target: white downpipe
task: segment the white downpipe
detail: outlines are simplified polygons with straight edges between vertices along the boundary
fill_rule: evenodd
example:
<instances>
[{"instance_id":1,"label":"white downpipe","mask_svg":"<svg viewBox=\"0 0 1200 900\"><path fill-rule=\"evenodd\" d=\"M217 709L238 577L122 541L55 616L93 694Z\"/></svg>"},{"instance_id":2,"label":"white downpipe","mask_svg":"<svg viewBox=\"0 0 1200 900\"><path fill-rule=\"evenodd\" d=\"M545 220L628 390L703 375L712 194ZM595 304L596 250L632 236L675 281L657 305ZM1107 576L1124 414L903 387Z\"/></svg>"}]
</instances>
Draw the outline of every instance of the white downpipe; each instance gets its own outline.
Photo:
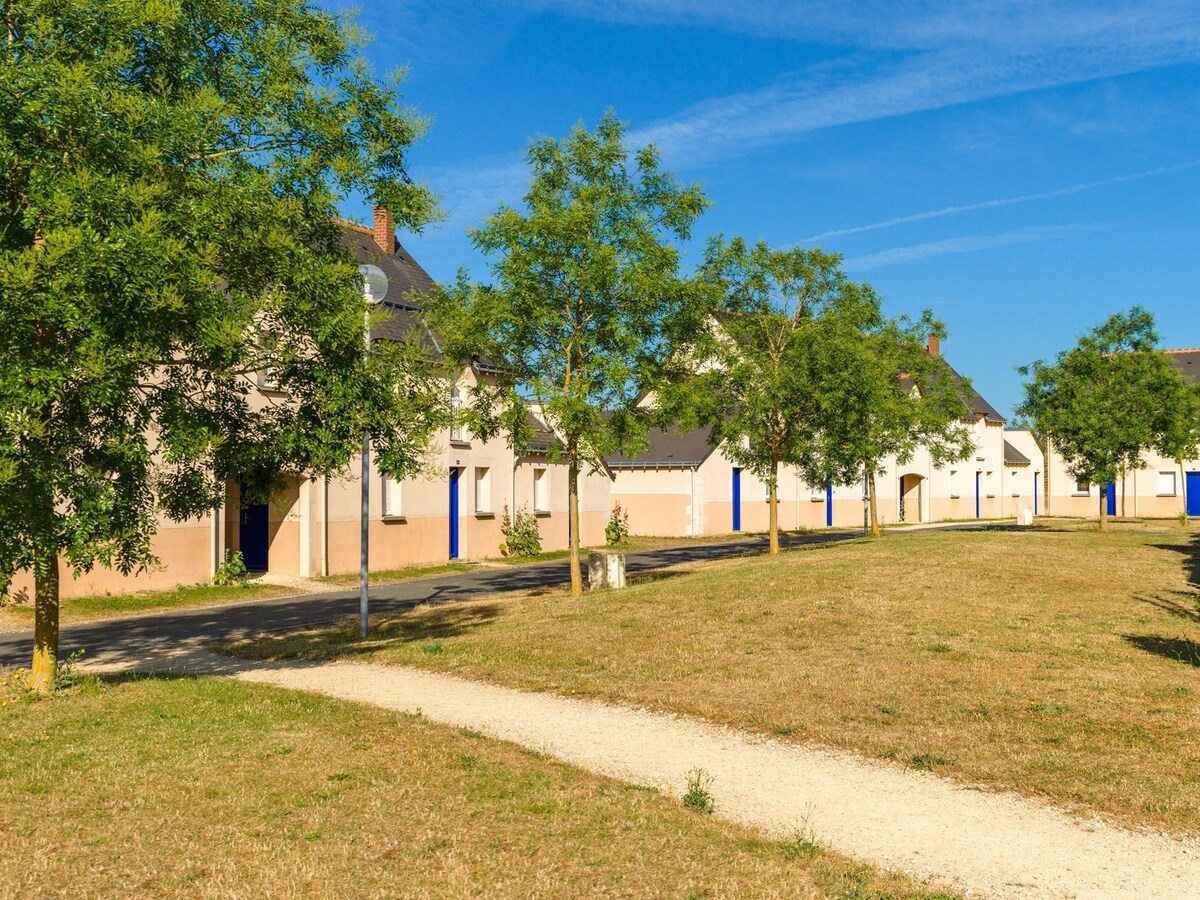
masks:
<instances>
[{"instance_id":1,"label":"white downpipe","mask_svg":"<svg viewBox=\"0 0 1200 900\"><path fill-rule=\"evenodd\" d=\"M320 571L322 576L329 576L328 546L329 542L329 479L327 475L323 479L323 487L321 509L322 520L320 546Z\"/></svg>"}]
</instances>

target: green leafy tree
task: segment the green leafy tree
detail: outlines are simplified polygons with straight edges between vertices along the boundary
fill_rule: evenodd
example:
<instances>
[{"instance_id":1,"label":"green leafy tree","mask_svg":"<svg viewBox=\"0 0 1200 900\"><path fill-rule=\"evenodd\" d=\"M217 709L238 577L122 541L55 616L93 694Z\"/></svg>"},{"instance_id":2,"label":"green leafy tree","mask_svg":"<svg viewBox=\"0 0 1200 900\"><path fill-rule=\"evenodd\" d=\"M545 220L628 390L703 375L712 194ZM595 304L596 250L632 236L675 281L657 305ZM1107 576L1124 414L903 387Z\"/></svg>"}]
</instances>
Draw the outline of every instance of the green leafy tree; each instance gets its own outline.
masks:
<instances>
[{"instance_id":1,"label":"green leafy tree","mask_svg":"<svg viewBox=\"0 0 1200 900\"><path fill-rule=\"evenodd\" d=\"M1060 353L1052 364L1040 360L1018 370L1027 377L1025 397L1017 413L1031 419L1062 459L1073 478L1101 485L1116 481L1128 472L1145 466L1143 454L1151 449L1178 461L1195 456L1200 436L1200 389L1176 370L1167 356L1157 349L1158 338L1152 314L1138 305L1126 312L1115 314L1080 338L1075 347ZM1107 505L1100 502L1099 530L1108 529Z\"/></svg>"},{"instance_id":2,"label":"green leafy tree","mask_svg":"<svg viewBox=\"0 0 1200 900\"><path fill-rule=\"evenodd\" d=\"M901 465L911 460L918 449L924 447L937 467L969 457L974 448L970 432L961 422L969 413L970 384L956 377L942 358L926 352L926 338L931 335L944 338L946 328L927 311L916 323L904 317L886 319L868 328L831 328L817 347L820 359L810 372L809 387L818 400L817 418L823 423L814 467L828 484L867 483L870 534L880 535L876 480L888 458Z\"/></svg>"},{"instance_id":3,"label":"green leafy tree","mask_svg":"<svg viewBox=\"0 0 1200 900\"><path fill-rule=\"evenodd\" d=\"M0 584L26 568L35 574L36 626L31 684L42 691L55 682L60 560L76 575L100 564L130 572L153 562L150 543L159 515L185 520L219 505L227 478L246 481L250 496L267 496L283 471L321 474L342 468L368 430L374 435L381 467L397 473L416 463L432 420L425 373L412 367L408 347L381 348L363 361L364 304L355 268L333 219L340 200L354 194L390 209L402 225L417 229L435 213L435 198L405 175L406 152L425 124L397 102L396 79L375 80L358 53L358 31L342 19L301 0L179 0L169 3L134 3L123 0L3 0L5 59L0 68ZM251 388L253 373L269 371L288 399L264 404Z\"/></svg>"},{"instance_id":4,"label":"green leafy tree","mask_svg":"<svg viewBox=\"0 0 1200 900\"><path fill-rule=\"evenodd\" d=\"M671 348L692 335L703 318L697 309L697 292L679 274L679 253L674 241L685 240L707 203L699 187L682 185L660 168L658 154L651 145L632 152L623 141L623 124L609 111L592 133L579 124L565 140L538 139L526 154L533 173L523 210L503 206L472 234L474 245L493 259L491 287L474 286L465 277L430 303L438 328L460 355L480 354L500 373L496 381L482 384L471 405L480 419L502 407L505 413L494 417L520 442L525 401L532 401L560 441L553 451L568 464L572 594L582 593L578 485L581 472L600 469L607 453L644 446L648 418L638 399L655 387L671 357Z\"/></svg>"},{"instance_id":5,"label":"green leafy tree","mask_svg":"<svg viewBox=\"0 0 1200 900\"><path fill-rule=\"evenodd\" d=\"M721 311L695 345L696 375L676 387L669 383L659 394L665 410L680 403L676 416L685 417L687 408L710 429L711 439L729 458L764 481L768 487L770 552L779 553L778 490L780 465L794 465L814 484L822 471L820 433L823 426L821 397L812 389L814 381L829 382L842 373L818 373L818 369L831 358L821 346L828 337L846 331L857 333L880 325L879 301L869 287L849 281L840 268L841 257L815 249L774 250L763 241L751 246L739 237L727 242L718 237L709 243L699 279L713 292Z\"/></svg>"}]
</instances>

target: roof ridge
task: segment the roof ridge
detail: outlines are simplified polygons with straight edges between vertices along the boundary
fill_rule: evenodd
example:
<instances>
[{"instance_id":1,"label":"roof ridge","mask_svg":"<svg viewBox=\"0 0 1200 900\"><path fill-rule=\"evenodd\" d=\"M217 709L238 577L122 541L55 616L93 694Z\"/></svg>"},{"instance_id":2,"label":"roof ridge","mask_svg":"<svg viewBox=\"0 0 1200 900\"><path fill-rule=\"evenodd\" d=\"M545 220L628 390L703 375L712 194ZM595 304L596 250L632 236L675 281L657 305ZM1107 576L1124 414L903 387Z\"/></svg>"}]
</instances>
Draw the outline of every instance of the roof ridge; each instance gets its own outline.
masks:
<instances>
[{"instance_id":1,"label":"roof ridge","mask_svg":"<svg viewBox=\"0 0 1200 900\"><path fill-rule=\"evenodd\" d=\"M1194 347L1192 348L1172 348L1164 349L1160 352L1167 353L1200 353L1200 347Z\"/></svg>"},{"instance_id":2,"label":"roof ridge","mask_svg":"<svg viewBox=\"0 0 1200 900\"><path fill-rule=\"evenodd\" d=\"M373 235L373 229L369 226L339 217L334 217L334 221L340 225L348 228L358 233L363 234Z\"/></svg>"}]
</instances>

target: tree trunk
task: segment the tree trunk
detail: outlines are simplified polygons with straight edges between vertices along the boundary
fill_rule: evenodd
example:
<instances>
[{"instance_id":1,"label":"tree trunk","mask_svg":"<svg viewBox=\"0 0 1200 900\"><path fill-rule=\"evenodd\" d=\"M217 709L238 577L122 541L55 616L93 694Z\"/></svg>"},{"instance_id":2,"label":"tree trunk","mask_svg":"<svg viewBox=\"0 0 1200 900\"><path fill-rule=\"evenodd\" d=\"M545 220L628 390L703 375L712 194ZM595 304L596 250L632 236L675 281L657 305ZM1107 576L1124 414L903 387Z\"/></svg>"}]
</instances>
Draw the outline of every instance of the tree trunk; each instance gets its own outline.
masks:
<instances>
[{"instance_id":1,"label":"tree trunk","mask_svg":"<svg viewBox=\"0 0 1200 900\"><path fill-rule=\"evenodd\" d=\"M772 469L768 485L769 489L769 553L773 555L780 553L778 510L778 464L774 463Z\"/></svg>"},{"instance_id":2,"label":"tree trunk","mask_svg":"<svg viewBox=\"0 0 1200 900\"><path fill-rule=\"evenodd\" d=\"M1099 517L1099 532L1107 532L1109 529L1108 507L1107 490L1107 484L1101 486Z\"/></svg>"},{"instance_id":3,"label":"tree trunk","mask_svg":"<svg viewBox=\"0 0 1200 900\"><path fill-rule=\"evenodd\" d=\"M881 531L878 519L877 496L875 473L872 469L868 475L869 511L870 509L870 535L873 537L881 537Z\"/></svg>"},{"instance_id":4,"label":"tree trunk","mask_svg":"<svg viewBox=\"0 0 1200 900\"><path fill-rule=\"evenodd\" d=\"M578 484L579 468L577 460L572 458L569 463L569 508L568 512L570 533L570 560L571 594L574 598L582 595L583 591L580 557L580 534Z\"/></svg>"},{"instance_id":5,"label":"tree trunk","mask_svg":"<svg viewBox=\"0 0 1200 900\"><path fill-rule=\"evenodd\" d=\"M35 635L30 680L30 689L47 694L54 688L57 672L57 658L59 642L59 562L56 554L50 554L44 572L35 575Z\"/></svg>"},{"instance_id":6,"label":"tree trunk","mask_svg":"<svg viewBox=\"0 0 1200 900\"><path fill-rule=\"evenodd\" d=\"M1126 503L1126 481L1127 473L1123 471L1121 474L1121 497L1120 514L1121 518L1127 518Z\"/></svg>"}]
</instances>

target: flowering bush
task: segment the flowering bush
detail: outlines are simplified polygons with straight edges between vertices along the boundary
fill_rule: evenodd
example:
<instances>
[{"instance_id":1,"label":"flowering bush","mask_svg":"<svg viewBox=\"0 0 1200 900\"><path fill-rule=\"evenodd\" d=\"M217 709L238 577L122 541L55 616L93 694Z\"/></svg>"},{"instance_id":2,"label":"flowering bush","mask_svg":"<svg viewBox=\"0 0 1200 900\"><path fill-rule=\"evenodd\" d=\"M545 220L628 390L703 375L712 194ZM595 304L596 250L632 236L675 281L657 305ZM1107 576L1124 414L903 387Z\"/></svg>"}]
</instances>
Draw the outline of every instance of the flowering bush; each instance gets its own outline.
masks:
<instances>
[{"instance_id":1,"label":"flowering bush","mask_svg":"<svg viewBox=\"0 0 1200 900\"><path fill-rule=\"evenodd\" d=\"M616 504L605 527L606 541L609 546L616 546L627 541L629 534L628 512L622 510L621 506Z\"/></svg>"},{"instance_id":2,"label":"flowering bush","mask_svg":"<svg viewBox=\"0 0 1200 900\"><path fill-rule=\"evenodd\" d=\"M510 516L508 505L504 505L501 523L501 530L506 540L499 547L502 556L529 557L538 555L541 551L541 541L536 516L524 507L517 511L515 516Z\"/></svg>"}]
</instances>

